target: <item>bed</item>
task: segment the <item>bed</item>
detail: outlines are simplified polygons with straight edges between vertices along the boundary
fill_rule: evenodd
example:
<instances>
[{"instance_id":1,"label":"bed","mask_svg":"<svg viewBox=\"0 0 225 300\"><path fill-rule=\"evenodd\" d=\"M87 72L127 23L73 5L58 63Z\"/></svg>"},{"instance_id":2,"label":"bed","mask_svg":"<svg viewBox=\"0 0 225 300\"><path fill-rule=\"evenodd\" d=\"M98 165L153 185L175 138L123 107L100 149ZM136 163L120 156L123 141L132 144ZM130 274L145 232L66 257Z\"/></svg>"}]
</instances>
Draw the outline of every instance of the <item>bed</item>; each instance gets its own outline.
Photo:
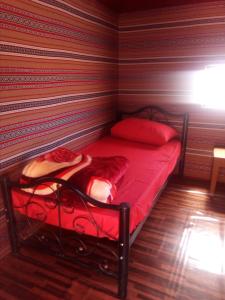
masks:
<instances>
[{"instance_id":1,"label":"bed","mask_svg":"<svg viewBox=\"0 0 225 300\"><path fill-rule=\"evenodd\" d=\"M97 253L101 257L102 249L112 255L118 265L112 269L108 268L111 258L104 257L103 262L98 262L96 268L104 273L117 279L118 283L118 298L125 298L127 293L128 268L129 250L149 215L151 210L162 192L166 186L168 179L175 169L178 168L179 175L183 177L188 124L188 114L169 113L156 106L148 106L135 111L120 113L120 119L125 116L125 123L128 117L130 123L133 118L148 119L155 120L161 124L165 123L171 127L175 126L180 129L180 134L162 144L158 145L158 139L151 144L141 130L135 133L136 123L128 126L133 126L133 130L126 130L124 139L123 128L119 128L119 134L108 135L81 150L83 154L93 157L99 157L106 160L113 155L124 158L130 163L126 165L126 170L116 186L116 194L110 203L100 202L81 191L73 181L52 177L43 176L24 183L12 182L5 176L3 180L3 190L9 234L13 253L16 254L20 252L21 247L35 237L35 246L48 251L53 255L61 257L74 263L79 263L87 268L94 265L90 263L93 253L96 261ZM56 184L59 188L49 195L41 195L27 192L27 189L42 185L50 182ZM20 235L17 223L19 212L31 229L29 234L25 237ZM78 246L75 257L68 249L68 245L62 240L72 235ZM107 246L108 240L116 245L116 251L111 251L111 246ZM49 229L43 231L43 227L52 228L51 235ZM144 142L139 140L142 135ZM95 249L100 247L100 253ZM33 226L35 222L39 226ZM92 250L90 251L89 240ZM117 124L113 128L118 128ZM49 246L49 241L53 246Z\"/></svg>"}]
</instances>

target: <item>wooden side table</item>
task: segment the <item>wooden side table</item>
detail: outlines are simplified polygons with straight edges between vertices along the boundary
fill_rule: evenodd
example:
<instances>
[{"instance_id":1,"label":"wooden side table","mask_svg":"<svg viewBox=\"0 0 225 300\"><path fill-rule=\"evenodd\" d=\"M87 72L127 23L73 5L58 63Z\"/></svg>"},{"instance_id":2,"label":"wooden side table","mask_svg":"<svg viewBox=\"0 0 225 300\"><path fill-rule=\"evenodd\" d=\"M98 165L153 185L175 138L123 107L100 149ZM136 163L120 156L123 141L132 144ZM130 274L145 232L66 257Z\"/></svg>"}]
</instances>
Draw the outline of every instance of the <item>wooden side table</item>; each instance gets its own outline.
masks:
<instances>
[{"instance_id":1,"label":"wooden side table","mask_svg":"<svg viewBox=\"0 0 225 300\"><path fill-rule=\"evenodd\" d=\"M214 193L216 189L216 185L219 173L219 169L223 167L225 168L225 148L214 148L213 153L213 163L211 177L210 193Z\"/></svg>"}]
</instances>

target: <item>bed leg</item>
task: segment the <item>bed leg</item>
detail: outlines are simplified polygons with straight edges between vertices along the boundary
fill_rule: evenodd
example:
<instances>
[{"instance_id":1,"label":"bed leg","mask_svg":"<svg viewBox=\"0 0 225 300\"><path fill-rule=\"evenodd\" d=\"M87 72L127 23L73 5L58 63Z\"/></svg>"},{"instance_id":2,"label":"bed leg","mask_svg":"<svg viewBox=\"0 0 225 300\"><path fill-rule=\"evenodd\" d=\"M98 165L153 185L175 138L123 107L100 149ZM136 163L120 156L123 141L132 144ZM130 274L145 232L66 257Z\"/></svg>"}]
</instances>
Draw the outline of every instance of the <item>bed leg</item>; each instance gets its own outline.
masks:
<instances>
[{"instance_id":1,"label":"bed leg","mask_svg":"<svg viewBox=\"0 0 225 300\"><path fill-rule=\"evenodd\" d=\"M4 202L6 219L8 230L11 247L12 252L13 254L17 254L19 251L17 233L16 226L16 222L13 209L11 194L11 191L9 181L7 177L3 177L2 184L3 200Z\"/></svg>"},{"instance_id":2,"label":"bed leg","mask_svg":"<svg viewBox=\"0 0 225 300\"><path fill-rule=\"evenodd\" d=\"M189 117L188 113L185 113L183 122L183 126L181 140L182 144L181 157L179 165L179 176L181 177L185 176L184 175L185 159L187 143L187 137L188 131Z\"/></svg>"},{"instance_id":3,"label":"bed leg","mask_svg":"<svg viewBox=\"0 0 225 300\"><path fill-rule=\"evenodd\" d=\"M130 208L128 204L126 203L121 203L120 212L119 243L119 249L118 276L118 297L121 299L125 299L127 294L128 273L128 269L129 247L129 226Z\"/></svg>"}]
</instances>

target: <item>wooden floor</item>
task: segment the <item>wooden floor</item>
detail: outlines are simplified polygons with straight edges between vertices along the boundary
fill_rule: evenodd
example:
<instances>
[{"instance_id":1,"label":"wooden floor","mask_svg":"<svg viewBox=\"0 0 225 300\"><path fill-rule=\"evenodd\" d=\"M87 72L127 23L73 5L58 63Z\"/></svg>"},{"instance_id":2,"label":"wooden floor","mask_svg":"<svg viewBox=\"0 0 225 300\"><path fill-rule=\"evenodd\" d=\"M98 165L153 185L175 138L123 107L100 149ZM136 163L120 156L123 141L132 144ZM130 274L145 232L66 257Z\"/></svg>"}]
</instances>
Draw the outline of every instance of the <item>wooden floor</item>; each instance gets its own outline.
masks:
<instances>
[{"instance_id":1,"label":"wooden floor","mask_svg":"<svg viewBox=\"0 0 225 300\"><path fill-rule=\"evenodd\" d=\"M212 198L207 192L208 188L196 183L181 183L174 181L168 187L157 204L139 236L131 249L130 260L128 295L127 299L154 300L159 299L168 300L172 299L183 300L225 300L225 190ZM0 261L0 300L18 299L25 300L47 299L56 300L60 299L91 300L111 300L116 298L110 295L109 289L114 289L115 283L113 279L88 271L81 272L78 267L35 251L29 251L28 257L14 257L10 255ZM35 258L35 262L29 261L29 256ZM100 282L104 284L103 288Z\"/></svg>"}]
</instances>

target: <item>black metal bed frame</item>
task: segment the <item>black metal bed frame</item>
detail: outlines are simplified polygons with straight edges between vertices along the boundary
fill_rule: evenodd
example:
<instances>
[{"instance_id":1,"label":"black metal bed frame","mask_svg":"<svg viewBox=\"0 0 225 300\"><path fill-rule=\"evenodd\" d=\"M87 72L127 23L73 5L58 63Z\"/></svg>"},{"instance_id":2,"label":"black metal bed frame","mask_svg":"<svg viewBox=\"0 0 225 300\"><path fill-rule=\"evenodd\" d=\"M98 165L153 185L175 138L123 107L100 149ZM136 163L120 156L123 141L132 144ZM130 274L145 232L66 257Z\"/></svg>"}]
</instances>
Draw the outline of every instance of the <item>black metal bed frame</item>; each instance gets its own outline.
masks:
<instances>
[{"instance_id":1,"label":"black metal bed frame","mask_svg":"<svg viewBox=\"0 0 225 300\"><path fill-rule=\"evenodd\" d=\"M57 232L53 234L56 241L57 247L50 248L45 245L53 241L49 235L40 231L34 232L32 235L37 243L40 243L42 249L49 250L48 252L53 255L74 263L79 264L83 267L90 267L90 263L85 263L86 258L94 255L94 260L96 260L95 252L97 247L108 251L115 259L117 263L116 271L109 270L109 264L107 259L103 258L103 261L97 262L97 267L91 264L91 267L117 279L118 283L118 291L117 296L122 299L126 298L127 291L129 250L149 215L140 223L131 235L129 229L130 209L129 204L125 202L118 205L102 203L91 198L80 191L70 182L55 178L49 177L35 180L28 184L20 184L16 182L12 182L7 176L3 176L2 184L3 196L5 208L5 212L12 252L14 255L18 255L22 246L27 244L31 238L21 238L20 236L12 200L11 190L15 188L27 188L34 187L47 182L54 182L58 184L61 189L57 189L54 201L51 198L50 205L54 208L58 208L58 223ZM89 204L93 205L100 208L117 211L119 215L119 237L116 242L117 251L115 252L101 244L98 238L94 248L90 251L86 242L82 241L80 233L72 232L77 244L75 253L77 255L68 255L65 249L62 234L63 229L61 225L60 213L63 208L63 204L60 199L62 191L67 189L79 196L83 206L88 210ZM181 114L168 112L156 106L147 106L131 112L123 112L119 115L136 115L145 112L149 119L158 120L158 114L165 116L163 122L168 123L166 116L177 117L182 119L182 128L181 137L182 149L179 164L179 175L183 176L184 169L185 155L187 141L188 117L187 113ZM158 199L162 191L166 188L167 181L161 188L155 197L154 204ZM97 231L102 229L98 227L90 212L88 221L92 222L96 226ZM25 209L29 209L30 204L34 204L32 197L26 205ZM31 221L28 216L26 221L29 226ZM42 216L42 223L45 217ZM73 210L67 213L73 213Z\"/></svg>"}]
</instances>

